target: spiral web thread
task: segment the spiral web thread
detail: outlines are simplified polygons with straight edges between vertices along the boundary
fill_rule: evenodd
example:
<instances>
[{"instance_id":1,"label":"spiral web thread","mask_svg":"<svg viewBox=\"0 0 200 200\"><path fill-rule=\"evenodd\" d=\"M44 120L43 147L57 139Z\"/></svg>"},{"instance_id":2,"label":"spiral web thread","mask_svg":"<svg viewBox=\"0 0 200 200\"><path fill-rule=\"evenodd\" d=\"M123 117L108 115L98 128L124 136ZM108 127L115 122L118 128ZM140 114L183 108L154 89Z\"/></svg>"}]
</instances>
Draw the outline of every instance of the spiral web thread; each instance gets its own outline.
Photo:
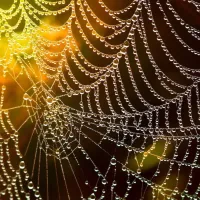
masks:
<instances>
[{"instance_id":1,"label":"spiral web thread","mask_svg":"<svg viewBox=\"0 0 200 200\"><path fill-rule=\"evenodd\" d=\"M183 16L178 5L184 5L191 8L194 14L199 17L200 3L196 0L177 1L169 0L137 0L120 2L122 8L113 10L107 1L70 0L49 1L45 0L14 0L9 8L0 10L1 36L1 51L0 63L1 67L0 136L0 199L9 199L122 199L200 199L200 182L198 176L200 165L199 153L200 147L199 140L200 116L199 77L200 71L197 66L199 62L200 50L197 45L200 40L200 32L196 25ZM188 56L189 62L184 63L177 54L177 50L182 57ZM176 45L169 45L168 37L173 39ZM157 55L161 55L163 61L159 60ZM163 26L168 34L164 34Z\"/></svg>"}]
</instances>

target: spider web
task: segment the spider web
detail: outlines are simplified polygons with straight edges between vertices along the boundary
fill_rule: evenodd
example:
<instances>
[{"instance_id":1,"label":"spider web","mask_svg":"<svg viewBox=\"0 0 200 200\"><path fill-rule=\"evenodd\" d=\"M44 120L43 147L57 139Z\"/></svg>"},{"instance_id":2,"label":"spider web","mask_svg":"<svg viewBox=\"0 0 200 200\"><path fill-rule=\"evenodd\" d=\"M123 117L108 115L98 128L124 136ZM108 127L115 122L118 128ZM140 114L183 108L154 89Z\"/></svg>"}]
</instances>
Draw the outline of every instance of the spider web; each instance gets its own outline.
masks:
<instances>
[{"instance_id":1,"label":"spider web","mask_svg":"<svg viewBox=\"0 0 200 200\"><path fill-rule=\"evenodd\" d=\"M200 2L191 0L184 1L172 0L143 0L123 1L61 0L57 1L37 0L14 0L7 9L0 9L1 37L0 43L1 47L0 58L1 71L0 80L1 87L0 104L0 199L86 199L90 200L101 199L121 200L128 199L200 199L200 182L198 176L200 165L199 152L200 148L199 131L200 127L199 66L200 48L199 50L200 30L198 19ZM189 20L184 12L191 16Z\"/></svg>"}]
</instances>

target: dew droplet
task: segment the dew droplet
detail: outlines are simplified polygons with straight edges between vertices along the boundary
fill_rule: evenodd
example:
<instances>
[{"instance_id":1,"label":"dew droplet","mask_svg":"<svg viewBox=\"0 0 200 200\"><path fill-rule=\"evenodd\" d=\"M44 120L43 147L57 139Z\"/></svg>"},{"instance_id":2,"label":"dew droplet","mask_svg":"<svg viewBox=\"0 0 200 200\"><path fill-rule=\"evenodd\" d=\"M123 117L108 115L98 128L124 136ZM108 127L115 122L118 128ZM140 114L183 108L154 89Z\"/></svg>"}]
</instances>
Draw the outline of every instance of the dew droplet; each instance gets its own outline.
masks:
<instances>
[{"instance_id":1,"label":"dew droplet","mask_svg":"<svg viewBox=\"0 0 200 200\"><path fill-rule=\"evenodd\" d=\"M88 200L95 200L96 198L94 193L93 193L89 196Z\"/></svg>"},{"instance_id":2,"label":"dew droplet","mask_svg":"<svg viewBox=\"0 0 200 200\"><path fill-rule=\"evenodd\" d=\"M26 92L23 97L24 100L28 100L29 98L29 96Z\"/></svg>"},{"instance_id":3,"label":"dew droplet","mask_svg":"<svg viewBox=\"0 0 200 200\"><path fill-rule=\"evenodd\" d=\"M107 182L106 179L103 179L102 182L103 185L106 185Z\"/></svg>"},{"instance_id":4,"label":"dew droplet","mask_svg":"<svg viewBox=\"0 0 200 200\"><path fill-rule=\"evenodd\" d=\"M34 186L31 180L28 184L28 187L30 190L33 189L33 185Z\"/></svg>"},{"instance_id":5,"label":"dew droplet","mask_svg":"<svg viewBox=\"0 0 200 200\"><path fill-rule=\"evenodd\" d=\"M49 97L48 96L46 101L50 106L53 102L53 98Z\"/></svg>"},{"instance_id":6,"label":"dew droplet","mask_svg":"<svg viewBox=\"0 0 200 200\"><path fill-rule=\"evenodd\" d=\"M35 196L37 199L40 195L38 190L36 191L35 192Z\"/></svg>"},{"instance_id":7,"label":"dew droplet","mask_svg":"<svg viewBox=\"0 0 200 200\"><path fill-rule=\"evenodd\" d=\"M11 190L12 188L11 184L10 183L7 187L8 190Z\"/></svg>"},{"instance_id":8,"label":"dew droplet","mask_svg":"<svg viewBox=\"0 0 200 200\"><path fill-rule=\"evenodd\" d=\"M21 161L19 165L20 170L21 169L24 169L25 168L25 164L24 161Z\"/></svg>"},{"instance_id":9,"label":"dew droplet","mask_svg":"<svg viewBox=\"0 0 200 200\"><path fill-rule=\"evenodd\" d=\"M111 165L116 165L116 159L113 157L111 160Z\"/></svg>"},{"instance_id":10,"label":"dew droplet","mask_svg":"<svg viewBox=\"0 0 200 200\"><path fill-rule=\"evenodd\" d=\"M89 184L88 181L85 181L85 185L88 185Z\"/></svg>"}]
</instances>

